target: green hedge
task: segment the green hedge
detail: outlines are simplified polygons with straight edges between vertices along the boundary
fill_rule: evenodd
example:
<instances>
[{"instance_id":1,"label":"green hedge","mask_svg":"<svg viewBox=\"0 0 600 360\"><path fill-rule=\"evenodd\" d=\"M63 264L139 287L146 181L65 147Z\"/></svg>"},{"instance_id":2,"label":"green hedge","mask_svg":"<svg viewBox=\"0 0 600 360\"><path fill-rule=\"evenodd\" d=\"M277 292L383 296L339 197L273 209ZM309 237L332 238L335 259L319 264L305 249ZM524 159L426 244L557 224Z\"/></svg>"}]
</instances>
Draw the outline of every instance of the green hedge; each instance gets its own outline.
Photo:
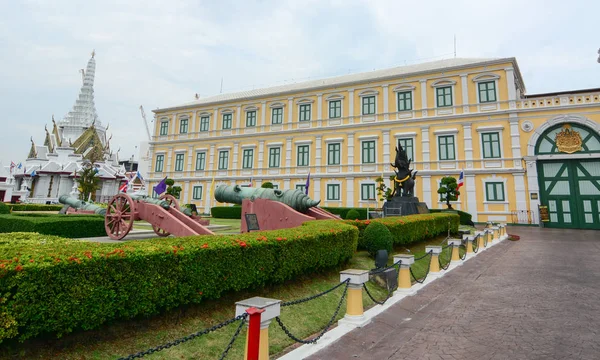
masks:
<instances>
[{"instance_id":1,"label":"green hedge","mask_svg":"<svg viewBox=\"0 0 600 360\"><path fill-rule=\"evenodd\" d=\"M7 205L0 201L0 214L8 214L10 213L10 209Z\"/></svg>"},{"instance_id":2,"label":"green hedge","mask_svg":"<svg viewBox=\"0 0 600 360\"><path fill-rule=\"evenodd\" d=\"M323 207L321 208L332 213L340 216L342 219L346 219L347 213L352 209L354 209L358 212L359 216L359 220L363 220L367 219L367 208L363 208L343 207ZM373 210L373 208L370 209Z\"/></svg>"},{"instance_id":3,"label":"green hedge","mask_svg":"<svg viewBox=\"0 0 600 360\"><path fill-rule=\"evenodd\" d=\"M14 211L59 211L62 209L63 205L56 205L34 204L9 204L9 207L11 207L13 212Z\"/></svg>"},{"instance_id":4,"label":"green hedge","mask_svg":"<svg viewBox=\"0 0 600 360\"><path fill-rule=\"evenodd\" d=\"M13 214L9 215L0 215L0 233L23 232L35 232L47 235L54 235L69 238L78 238L85 237L106 236L104 224L104 217L96 215L64 215L42 214Z\"/></svg>"},{"instance_id":5,"label":"green hedge","mask_svg":"<svg viewBox=\"0 0 600 360\"><path fill-rule=\"evenodd\" d=\"M436 209L430 209L430 213L439 213L447 211L455 211L460 217L460 224L463 225L472 225L472 215L469 213L463 211L457 210Z\"/></svg>"},{"instance_id":6,"label":"green hedge","mask_svg":"<svg viewBox=\"0 0 600 360\"><path fill-rule=\"evenodd\" d=\"M241 219L241 206L219 206L211 208L211 215L213 218L236 219Z\"/></svg>"},{"instance_id":7,"label":"green hedge","mask_svg":"<svg viewBox=\"0 0 600 360\"><path fill-rule=\"evenodd\" d=\"M372 222L380 222L388 228L392 234L394 244L397 245L415 243L447 232L450 221L450 229L452 233L457 233L459 225L459 216L455 214L441 213L435 213L433 214L422 214L367 220L346 220L343 222L356 226L359 230L359 248L366 249L363 234L365 228Z\"/></svg>"},{"instance_id":8,"label":"green hedge","mask_svg":"<svg viewBox=\"0 0 600 360\"><path fill-rule=\"evenodd\" d=\"M298 276L336 267L352 258L357 246L358 230L340 221L310 221L297 228L232 235L199 236L118 243L97 243L68 240L44 235L17 233L0 235L0 340L17 337L22 340L42 334L54 334L58 336L79 329L93 329L108 321L151 315L185 304L218 298L225 292L253 288L260 288L268 284L280 283Z\"/></svg>"}]
</instances>

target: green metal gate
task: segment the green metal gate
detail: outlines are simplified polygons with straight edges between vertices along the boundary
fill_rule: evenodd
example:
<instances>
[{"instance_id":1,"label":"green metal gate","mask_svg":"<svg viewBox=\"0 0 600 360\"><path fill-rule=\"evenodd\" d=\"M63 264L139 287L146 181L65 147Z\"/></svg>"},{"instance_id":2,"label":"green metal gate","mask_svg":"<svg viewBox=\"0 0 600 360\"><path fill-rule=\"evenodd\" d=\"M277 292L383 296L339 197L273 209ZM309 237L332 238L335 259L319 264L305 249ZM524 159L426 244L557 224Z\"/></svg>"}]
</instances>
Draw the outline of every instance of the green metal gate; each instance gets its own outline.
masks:
<instances>
[{"instance_id":1,"label":"green metal gate","mask_svg":"<svg viewBox=\"0 0 600 360\"><path fill-rule=\"evenodd\" d=\"M550 221L544 224L548 227L592 229L600 229L600 160L574 160L546 161L538 161L538 174L540 185L542 205L548 206Z\"/></svg>"}]
</instances>

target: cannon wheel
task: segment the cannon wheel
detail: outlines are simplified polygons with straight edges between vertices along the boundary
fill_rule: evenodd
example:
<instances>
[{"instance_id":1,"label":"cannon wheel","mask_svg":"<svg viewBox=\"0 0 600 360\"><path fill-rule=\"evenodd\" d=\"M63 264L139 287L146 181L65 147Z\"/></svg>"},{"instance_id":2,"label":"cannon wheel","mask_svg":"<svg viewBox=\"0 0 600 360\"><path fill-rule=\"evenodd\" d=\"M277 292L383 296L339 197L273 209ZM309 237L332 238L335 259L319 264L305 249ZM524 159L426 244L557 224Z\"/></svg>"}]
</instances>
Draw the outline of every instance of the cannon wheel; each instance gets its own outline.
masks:
<instances>
[{"instance_id":1,"label":"cannon wheel","mask_svg":"<svg viewBox=\"0 0 600 360\"><path fill-rule=\"evenodd\" d=\"M179 208L179 204L177 199L173 196L169 194L164 194L160 196L159 200L164 200L168 202L170 206L175 206L178 210ZM158 236L165 237L170 235L170 233L154 225L152 225L152 227L154 231Z\"/></svg>"},{"instance_id":2,"label":"cannon wheel","mask_svg":"<svg viewBox=\"0 0 600 360\"><path fill-rule=\"evenodd\" d=\"M107 235L112 239L117 240L123 239L129 232L133 226L135 205L131 198L125 194L118 194L111 199L108 205L105 217L105 227Z\"/></svg>"}]
</instances>

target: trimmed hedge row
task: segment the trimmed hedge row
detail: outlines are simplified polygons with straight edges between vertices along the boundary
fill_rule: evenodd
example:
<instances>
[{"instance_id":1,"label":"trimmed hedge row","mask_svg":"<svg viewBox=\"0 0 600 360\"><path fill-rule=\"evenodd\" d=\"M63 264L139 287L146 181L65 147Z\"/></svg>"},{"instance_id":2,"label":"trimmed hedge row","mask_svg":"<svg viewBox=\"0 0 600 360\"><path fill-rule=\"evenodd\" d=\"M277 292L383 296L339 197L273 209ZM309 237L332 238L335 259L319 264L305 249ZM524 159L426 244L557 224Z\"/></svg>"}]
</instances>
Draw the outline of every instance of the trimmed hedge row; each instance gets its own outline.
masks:
<instances>
[{"instance_id":1,"label":"trimmed hedge row","mask_svg":"<svg viewBox=\"0 0 600 360\"><path fill-rule=\"evenodd\" d=\"M10 209L7 205L2 202L0 202L0 214L8 214L10 213Z\"/></svg>"},{"instance_id":2,"label":"trimmed hedge row","mask_svg":"<svg viewBox=\"0 0 600 360\"><path fill-rule=\"evenodd\" d=\"M392 217L369 220L346 220L343 222L356 226L359 230L358 248L366 249L365 240L363 236L364 229L372 222L379 222L385 225L391 231L393 238L394 245L408 244L418 242L447 232L450 222L450 229L452 233L457 233L459 225L459 216L455 214L445 213L435 213L431 214L420 214L397 217Z\"/></svg>"},{"instance_id":3,"label":"trimmed hedge row","mask_svg":"<svg viewBox=\"0 0 600 360\"><path fill-rule=\"evenodd\" d=\"M232 235L196 236L110 244L75 241L45 235L18 233L0 235L0 340L17 337L23 340L42 334L54 334L58 336L79 329L92 329L108 321L150 315L188 303L198 303L205 299L219 298L224 292L255 288L292 279L298 276L338 266L351 258L357 247L358 232L356 228L340 221L310 221L297 228Z\"/></svg>"},{"instance_id":4,"label":"trimmed hedge row","mask_svg":"<svg viewBox=\"0 0 600 360\"><path fill-rule=\"evenodd\" d=\"M63 205L56 205L34 204L26 204L23 203L19 204L9 204L8 206L14 211L59 211L62 209Z\"/></svg>"},{"instance_id":5,"label":"trimmed hedge row","mask_svg":"<svg viewBox=\"0 0 600 360\"><path fill-rule=\"evenodd\" d=\"M347 213L351 210L353 209L357 211L359 215L359 220L365 220L367 217L367 208L363 208L343 207L323 207L321 208L325 210L336 215L340 215L341 219L346 219ZM373 208L370 209L373 210Z\"/></svg>"},{"instance_id":6,"label":"trimmed hedge row","mask_svg":"<svg viewBox=\"0 0 600 360\"><path fill-rule=\"evenodd\" d=\"M430 209L430 213L440 213L444 212L449 211L449 212L454 211L460 216L460 224L463 225L472 225L472 215L469 213L460 210L456 210L436 209Z\"/></svg>"},{"instance_id":7,"label":"trimmed hedge row","mask_svg":"<svg viewBox=\"0 0 600 360\"><path fill-rule=\"evenodd\" d=\"M236 219L241 219L241 206L217 206L211 208L211 215L213 218Z\"/></svg>"},{"instance_id":8,"label":"trimmed hedge row","mask_svg":"<svg viewBox=\"0 0 600 360\"><path fill-rule=\"evenodd\" d=\"M0 215L0 233L23 232L34 232L47 235L54 235L69 238L77 238L86 237L105 236L104 217L96 215L64 215L42 214L12 214L10 215Z\"/></svg>"}]
</instances>

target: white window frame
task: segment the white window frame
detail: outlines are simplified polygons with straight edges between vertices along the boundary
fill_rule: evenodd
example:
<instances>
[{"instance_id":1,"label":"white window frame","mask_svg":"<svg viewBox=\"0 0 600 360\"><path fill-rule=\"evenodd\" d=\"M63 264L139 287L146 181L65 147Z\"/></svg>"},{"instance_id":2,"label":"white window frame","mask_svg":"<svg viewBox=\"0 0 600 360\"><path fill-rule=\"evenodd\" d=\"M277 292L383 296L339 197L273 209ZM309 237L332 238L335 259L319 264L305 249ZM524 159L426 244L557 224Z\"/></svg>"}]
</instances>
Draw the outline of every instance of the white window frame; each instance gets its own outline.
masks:
<instances>
[{"instance_id":1,"label":"white window frame","mask_svg":"<svg viewBox=\"0 0 600 360\"><path fill-rule=\"evenodd\" d=\"M394 97L397 119L408 118L414 117L415 105L415 92L416 86L408 84L400 84L392 89L394 93ZM398 94L404 92L411 92L411 110L400 110L398 106Z\"/></svg>"},{"instance_id":2,"label":"white window frame","mask_svg":"<svg viewBox=\"0 0 600 360\"><path fill-rule=\"evenodd\" d=\"M202 200L203 198L203 192L204 190L202 185L194 185L192 188L192 200ZM200 192L199 190L200 196L198 197L196 197L196 189L199 188L200 188Z\"/></svg>"},{"instance_id":3,"label":"white window frame","mask_svg":"<svg viewBox=\"0 0 600 360\"><path fill-rule=\"evenodd\" d=\"M269 124L273 127L277 128L281 128L286 122L286 117L285 110L286 104L281 101L277 101L270 104L269 103L270 115L270 122ZM273 109L275 109L276 108L281 108L281 123L273 123Z\"/></svg>"},{"instance_id":4,"label":"white window frame","mask_svg":"<svg viewBox=\"0 0 600 360\"><path fill-rule=\"evenodd\" d=\"M436 115L447 115L454 114L457 104L455 91L456 87L456 81L449 79L442 79L432 82L431 86L434 90L434 100L436 112ZM437 89L443 87L447 87L451 87L451 91L452 105L450 106L439 107L438 102Z\"/></svg>"},{"instance_id":5,"label":"white window frame","mask_svg":"<svg viewBox=\"0 0 600 360\"><path fill-rule=\"evenodd\" d=\"M186 154L185 151L179 151L174 153L174 168L173 166L174 172L184 172L185 170L185 158ZM177 157L180 155L182 155L182 160L181 164L182 164L181 170L177 170Z\"/></svg>"},{"instance_id":6,"label":"white window frame","mask_svg":"<svg viewBox=\"0 0 600 360\"><path fill-rule=\"evenodd\" d=\"M310 167L311 159L311 145L312 141L308 142L304 141L306 142L296 142L296 167ZM302 147L305 146L308 148L308 164L304 165L300 165L298 161L299 159L299 147Z\"/></svg>"},{"instance_id":7,"label":"white window frame","mask_svg":"<svg viewBox=\"0 0 600 360\"><path fill-rule=\"evenodd\" d=\"M329 94L325 99L327 103L327 117L329 125L341 124L342 120L344 117L344 100L345 96L340 94ZM332 102L333 101L340 101L340 117L336 118L330 118L330 102Z\"/></svg>"},{"instance_id":8,"label":"white window frame","mask_svg":"<svg viewBox=\"0 0 600 360\"><path fill-rule=\"evenodd\" d=\"M178 134L181 135L188 135L186 134L190 133L190 126L191 124L189 116L186 115L184 116L179 117L179 129ZM182 133L181 131L182 121L185 120L187 121L186 128L186 132Z\"/></svg>"},{"instance_id":9,"label":"white window frame","mask_svg":"<svg viewBox=\"0 0 600 360\"><path fill-rule=\"evenodd\" d=\"M156 157L154 160L154 172L156 172L161 173L165 171L165 154L163 151L162 153L158 153L157 152ZM161 165L161 170L158 170L156 169L157 165L157 161L159 156L163 157L162 158Z\"/></svg>"},{"instance_id":10,"label":"white window frame","mask_svg":"<svg viewBox=\"0 0 600 360\"><path fill-rule=\"evenodd\" d=\"M281 169L282 159L282 153L283 147L281 144L275 145L277 144L273 144L271 145L267 145L267 167L272 170L277 170ZM270 153L272 148L279 148L279 162L278 166L271 166L271 161Z\"/></svg>"},{"instance_id":11,"label":"white window frame","mask_svg":"<svg viewBox=\"0 0 600 360\"><path fill-rule=\"evenodd\" d=\"M509 205L508 196L507 189L508 191L507 184L508 178L498 176L494 174L485 178L481 178L483 189L483 194L484 214L490 212L489 205L503 205L503 212L509 214ZM487 190L487 183L497 183L499 182L503 183L504 189L505 201L487 201L488 197Z\"/></svg>"},{"instance_id":12,"label":"white window frame","mask_svg":"<svg viewBox=\"0 0 600 360\"><path fill-rule=\"evenodd\" d=\"M203 112L197 115L199 124L199 134L206 134L210 132L211 122L211 116L212 114L207 112ZM208 118L208 129L206 130L202 130L202 118Z\"/></svg>"},{"instance_id":13,"label":"white window frame","mask_svg":"<svg viewBox=\"0 0 600 360\"><path fill-rule=\"evenodd\" d=\"M326 202L341 202L342 200L342 186L341 182L335 181L336 182L331 181L333 182L327 182L326 185L325 189L326 195ZM330 199L329 196L329 186L337 186L338 188L338 199Z\"/></svg>"},{"instance_id":14,"label":"white window frame","mask_svg":"<svg viewBox=\"0 0 600 360\"><path fill-rule=\"evenodd\" d=\"M217 153L217 170L220 171L224 171L229 170L230 154L230 150L228 149L219 149ZM222 152L227 152L227 161L226 166L225 168L221 168L221 156L220 156Z\"/></svg>"},{"instance_id":15,"label":"white window frame","mask_svg":"<svg viewBox=\"0 0 600 360\"><path fill-rule=\"evenodd\" d=\"M164 117L162 118L161 118L158 125L159 125L159 136L168 136L169 132L169 122L170 122L169 118L165 117ZM162 134L161 132L163 123L167 123L166 130L166 134Z\"/></svg>"},{"instance_id":16,"label":"white window frame","mask_svg":"<svg viewBox=\"0 0 600 360\"><path fill-rule=\"evenodd\" d=\"M205 150L196 150L195 153L196 154L195 159L194 167L195 171L204 171L206 170L207 154L208 152ZM204 153L204 160L203 167L202 169L198 169L198 154L202 154L200 153Z\"/></svg>"},{"instance_id":17,"label":"white window frame","mask_svg":"<svg viewBox=\"0 0 600 360\"><path fill-rule=\"evenodd\" d=\"M493 126L485 126L479 127L475 129L478 134L479 138L480 158L483 162L484 168L500 168L504 167L503 132L504 126L500 125ZM483 133L495 133L497 132L499 136L500 156L499 158L483 158Z\"/></svg>"},{"instance_id":18,"label":"white window frame","mask_svg":"<svg viewBox=\"0 0 600 360\"><path fill-rule=\"evenodd\" d=\"M377 202L377 186L375 182L371 181L361 181L359 184L360 194L360 198L359 203L365 204L370 205L368 204L373 204ZM364 185L368 185L373 187L373 198L369 200L370 199L364 199L363 194L363 187Z\"/></svg>"},{"instance_id":19,"label":"white window frame","mask_svg":"<svg viewBox=\"0 0 600 360\"><path fill-rule=\"evenodd\" d=\"M313 106L314 100L309 98L305 98L301 99L296 102L297 108L297 112L299 127L310 127L310 123L314 118L313 110L314 112ZM307 120L300 120L301 108L301 106L309 106L309 119Z\"/></svg>"},{"instance_id":20,"label":"white window frame","mask_svg":"<svg viewBox=\"0 0 600 360\"><path fill-rule=\"evenodd\" d=\"M492 73L484 73L473 77L472 81L474 82L475 86L477 103L478 111L490 111L497 110L499 105L499 82L500 76L496 74ZM495 85L496 95L496 101L492 102L488 102L482 103L480 102L479 83L489 81L494 81Z\"/></svg>"},{"instance_id":21,"label":"white window frame","mask_svg":"<svg viewBox=\"0 0 600 360\"><path fill-rule=\"evenodd\" d=\"M372 89L365 89L358 94L359 98L360 110L361 122L372 122L376 121L378 113L378 101L379 91ZM363 114L363 97L375 97L374 106L374 114L366 114L368 115Z\"/></svg>"},{"instance_id":22,"label":"white window frame","mask_svg":"<svg viewBox=\"0 0 600 360\"><path fill-rule=\"evenodd\" d=\"M241 168L246 171L254 168L255 158L255 151L254 147L247 147L241 149L242 160L242 164ZM245 152L248 151L249 149L252 153L252 157L251 166L249 167L245 167Z\"/></svg>"}]
</instances>

